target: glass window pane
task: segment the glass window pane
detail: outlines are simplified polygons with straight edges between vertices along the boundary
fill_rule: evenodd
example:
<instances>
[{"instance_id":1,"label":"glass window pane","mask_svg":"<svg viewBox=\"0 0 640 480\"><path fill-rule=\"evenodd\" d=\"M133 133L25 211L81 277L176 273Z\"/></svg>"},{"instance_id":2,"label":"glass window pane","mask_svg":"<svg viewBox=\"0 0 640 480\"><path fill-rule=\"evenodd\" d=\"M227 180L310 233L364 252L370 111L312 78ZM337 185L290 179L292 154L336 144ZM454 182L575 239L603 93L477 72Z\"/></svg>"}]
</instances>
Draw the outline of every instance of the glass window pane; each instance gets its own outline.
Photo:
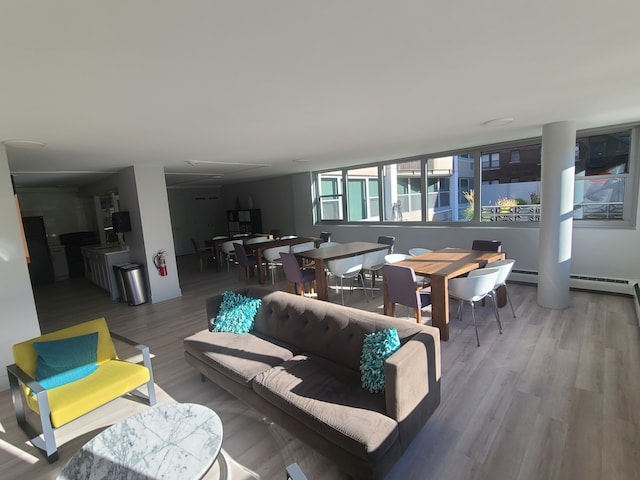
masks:
<instances>
[{"instance_id":1,"label":"glass window pane","mask_svg":"<svg viewBox=\"0 0 640 480\"><path fill-rule=\"evenodd\" d=\"M603 177L590 177L587 179L577 179L575 183L574 196L574 219L579 220L623 220L623 215L625 181L625 177L615 177L611 178Z\"/></svg>"},{"instance_id":2,"label":"glass window pane","mask_svg":"<svg viewBox=\"0 0 640 480\"><path fill-rule=\"evenodd\" d=\"M481 208L481 221L539 221L540 208L539 201L541 166L541 143L518 147L517 162L506 162L502 165L497 159L494 164L497 168L482 171ZM483 157L488 156L495 158L513 158L513 154L516 150L506 148L498 152L482 153Z\"/></svg>"},{"instance_id":3,"label":"glass window pane","mask_svg":"<svg viewBox=\"0 0 640 480\"><path fill-rule=\"evenodd\" d=\"M451 156L427 158L427 192L426 203L427 221L431 222L452 221L467 221L473 219L473 206L464 195L468 188L473 185L474 173L474 162L473 153L463 152ZM489 156L486 161L491 161Z\"/></svg>"},{"instance_id":4,"label":"glass window pane","mask_svg":"<svg viewBox=\"0 0 640 480\"><path fill-rule=\"evenodd\" d=\"M343 218L342 213L342 203L343 199L342 190L342 171L333 171L331 172L325 172L318 174L318 181L320 188L320 194L319 203L320 211L319 216L320 220L340 220Z\"/></svg>"},{"instance_id":5,"label":"glass window pane","mask_svg":"<svg viewBox=\"0 0 640 480\"><path fill-rule=\"evenodd\" d=\"M422 215L421 205L422 191L421 160L412 160L398 163L384 165L382 172L382 190L384 206L384 221L422 221Z\"/></svg>"},{"instance_id":6,"label":"glass window pane","mask_svg":"<svg viewBox=\"0 0 640 480\"><path fill-rule=\"evenodd\" d=\"M607 175L625 174L629 173L629 151L631 131L596 135L578 138L576 142L576 150L575 175L580 176Z\"/></svg>"},{"instance_id":7,"label":"glass window pane","mask_svg":"<svg viewBox=\"0 0 640 480\"><path fill-rule=\"evenodd\" d=\"M352 169L347 172L348 190L348 196L347 213L349 221L379 221L378 194L378 168L375 166L363 168Z\"/></svg>"}]
</instances>

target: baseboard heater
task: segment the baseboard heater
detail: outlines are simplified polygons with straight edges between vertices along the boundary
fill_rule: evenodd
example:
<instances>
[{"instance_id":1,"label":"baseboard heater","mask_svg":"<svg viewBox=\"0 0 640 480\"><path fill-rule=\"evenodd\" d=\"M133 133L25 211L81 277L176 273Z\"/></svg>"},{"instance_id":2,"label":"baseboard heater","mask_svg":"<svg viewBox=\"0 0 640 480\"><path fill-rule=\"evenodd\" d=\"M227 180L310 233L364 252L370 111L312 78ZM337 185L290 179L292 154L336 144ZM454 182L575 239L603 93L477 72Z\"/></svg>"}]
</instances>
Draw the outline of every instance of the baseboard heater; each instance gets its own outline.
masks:
<instances>
[{"instance_id":1,"label":"baseboard heater","mask_svg":"<svg viewBox=\"0 0 640 480\"><path fill-rule=\"evenodd\" d=\"M637 282L626 279L621 279L582 275L572 275L570 277L570 288L594 291L620 294L629 295L633 295L633 284ZM514 269L510 277L511 281L534 284L538 283L538 271L519 270Z\"/></svg>"}]
</instances>

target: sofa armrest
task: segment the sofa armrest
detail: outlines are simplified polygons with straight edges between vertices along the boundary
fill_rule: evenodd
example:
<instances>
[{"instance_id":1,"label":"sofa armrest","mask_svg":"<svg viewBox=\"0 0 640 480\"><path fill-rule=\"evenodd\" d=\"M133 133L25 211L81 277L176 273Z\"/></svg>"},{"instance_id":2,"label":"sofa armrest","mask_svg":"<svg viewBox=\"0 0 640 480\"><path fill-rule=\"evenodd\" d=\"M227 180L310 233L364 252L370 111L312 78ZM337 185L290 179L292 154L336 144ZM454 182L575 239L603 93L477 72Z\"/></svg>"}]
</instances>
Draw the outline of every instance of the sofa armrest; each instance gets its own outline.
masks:
<instances>
[{"instance_id":1,"label":"sofa armrest","mask_svg":"<svg viewBox=\"0 0 640 480\"><path fill-rule=\"evenodd\" d=\"M431 396L437 399L435 405L439 404L441 367L440 358L440 345L439 332L436 328L431 333L419 332L385 361L385 398L387 415L399 422L403 421L411 416L425 417L418 412L425 404L429 404L432 402L425 402L426 397ZM424 412L426 416L425 421L430 416L431 412Z\"/></svg>"}]
</instances>

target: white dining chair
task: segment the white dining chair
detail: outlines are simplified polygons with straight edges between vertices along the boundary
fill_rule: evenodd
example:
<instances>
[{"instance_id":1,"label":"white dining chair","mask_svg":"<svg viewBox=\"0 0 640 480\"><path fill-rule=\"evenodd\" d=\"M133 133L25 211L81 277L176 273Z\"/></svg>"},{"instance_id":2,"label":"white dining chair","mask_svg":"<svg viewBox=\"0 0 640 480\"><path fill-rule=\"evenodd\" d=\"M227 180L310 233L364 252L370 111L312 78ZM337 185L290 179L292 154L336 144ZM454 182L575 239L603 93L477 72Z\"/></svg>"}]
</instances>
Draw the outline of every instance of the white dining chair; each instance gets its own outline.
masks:
<instances>
[{"instance_id":1,"label":"white dining chair","mask_svg":"<svg viewBox=\"0 0 640 480\"><path fill-rule=\"evenodd\" d=\"M379 251L369 252L363 255L362 267L363 281L366 274L369 273L371 278L370 281L370 287L371 297L373 300L373 289L375 285L375 280L377 276L382 269L386 262L385 258L388 254L388 250L377 250Z\"/></svg>"},{"instance_id":2,"label":"white dining chair","mask_svg":"<svg viewBox=\"0 0 640 480\"><path fill-rule=\"evenodd\" d=\"M494 268L499 270L499 274L494 287L494 299L497 298L497 289L501 287L505 288L505 294L512 311L513 317L516 318L516 314L509 295L507 285L507 281L510 275L515 263L515 259L507 259L503 260L500 260L488 263L484 268Z\"/></svg>"},{"instance_id":3,"label":"white dining chair","mask_svg":"<svg viewBox=\"0 0 640 480\"><path fill-rule=\"evenodd\" d=\"M290 253L290 245L285 245L266 249L263 251L262 255L266 263L267 268L271 271L271 276L272 284L275 284L275 280L277 273L277 269L282 266L281 253Z\"/></svg>"},{"instance_id":4,"label":"white dining chair","mask_svg":"<svg viewBox=\"0 0 640 480\"><path fill-rule=\"evenodd\" d=\"M423 254L432 252L433 250L425 248L419 247L415 247L410 249L408 251L411 256L415 256Z\"/></svg>"},{"instance_id":5,"label":"white dining chair","mask_svg":"<svg viewBox=\"0 0 640 480\"><path fill-rule=\"evenodd\" d=\"M358 278L362 278L361 273L363 262L363 255L354 256L327 261L327 269L329 274L336 277L336 288L338 288L338 278L340 281L340 288L342 303L344 306L344 287L343 283L344 279L349 279L351 284L350 293L353 291L353 279ZM364 284L364 280L362 283L363 290L365 289Z\"/></svg>"},{"instance_id":6,"label":"white dining chair","mask_svg":"<svg viewBox=\"0 0 640 480\"><path fill-rule=\"evenodd\" d=\"M449 280L448 284L449 296L459 300L458 313L458 319L462 320L462 310L465 303L471 304L471 310L478 348L480 345L476 318L475 303L485 298L489 298L492 300L494 311L500 334L502 334L502 327L493 292L499 272L497 269L492 269L483 268L472 270L467 277L458 277Z\"/></svg>"}]
</instances>

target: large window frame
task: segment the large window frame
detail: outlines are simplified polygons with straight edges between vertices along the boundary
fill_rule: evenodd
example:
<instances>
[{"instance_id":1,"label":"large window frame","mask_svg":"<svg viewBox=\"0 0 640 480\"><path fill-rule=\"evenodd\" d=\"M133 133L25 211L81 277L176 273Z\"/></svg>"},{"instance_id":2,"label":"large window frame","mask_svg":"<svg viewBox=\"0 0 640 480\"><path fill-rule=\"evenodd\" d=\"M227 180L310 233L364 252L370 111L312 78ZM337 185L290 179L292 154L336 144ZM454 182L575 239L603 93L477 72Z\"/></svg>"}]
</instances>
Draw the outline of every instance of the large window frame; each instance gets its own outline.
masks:
<instances>
[{"instance_id":1,"label":"large window frame","mask_svg":"<svg viewBox=\"0 0 640 480\"><path fill-rule=\"evenodd\" d=\"M317 224L394 224L432 226L465 226L504 227L506 221L510 227L521 228L538 227L540 218L539 197L539 190L530 192L532 199L527 198L527 204L512 208L511 213L504 209L501 216L488 216L481 202L483 188L500 182L484 179L483 173L495 175L496 163L482 161L482 155L504 152L518 151L517 162L511 162L511 152L501 167L508 170L508 166L520 167L527 159L521 156L523 151L541 143L541 137L508 142L409 157L324 171L313 172L315 189L319 192L319 179L328 172L342 171L342 191L334 197L339 197L342 219L327 219L322 217L321 202L327 202L327 196L317 195L316 214ZM607 212L593 218L574 218L574 226L578 228L630 228L635 226L638 207L640 164L640 124L628 124L580 131L576 132L577 140L587 137L630 131L627 171L608 172L604 175L581 175L577 170L575 180L577 186L582 182L608 182L611 189L622 183L624 198L620 205L611 205ZM456 181L456 188L452 188L448 201L453 202L460 213L446 220L428 213L428 197L436 182L429 169L428 162L449 156L470 159L473 163L474 178L466 177L462 182L453 174L448 182ZM422 210L410 218L387 214L390 200L384 173L386 167L410 164L419 169L419 176L406 180L407 186L414 184L405 193L394 190L394 197L405 195L403 202L415 203L414 197L421 198ZM377 173L364 180L366 196L361 199L349 198L348 173L359 169L366 169ZM379 215L368 214L366 219L350 220L349 205L351 201L374 213L376 201ZM472 200L467 204L467 192L461 191L471 183L476 187L472 191ZM444 191L444 185L439 179L437 191L438 198ZM517 175L509 177L508 183L515 186L518 182L511 182ZM378 189L368 187L369 183L374 183ZM466 219L464 213L474 212ZM542 168L539 160L536 167ZM421 183L417 187L416 178Z\"/></svg>"}]
</instances>

